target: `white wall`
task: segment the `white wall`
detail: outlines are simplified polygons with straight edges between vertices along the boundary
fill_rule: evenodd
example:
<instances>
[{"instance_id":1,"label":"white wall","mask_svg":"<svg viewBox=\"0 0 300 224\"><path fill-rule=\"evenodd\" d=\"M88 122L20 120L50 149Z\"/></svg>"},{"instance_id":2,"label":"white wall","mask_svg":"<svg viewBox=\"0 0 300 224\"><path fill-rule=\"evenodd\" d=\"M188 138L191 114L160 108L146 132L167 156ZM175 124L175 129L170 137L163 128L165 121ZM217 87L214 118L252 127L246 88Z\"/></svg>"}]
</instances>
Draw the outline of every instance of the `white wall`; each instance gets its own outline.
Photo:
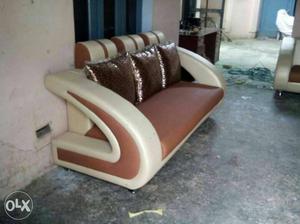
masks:
<instances>
[{"instance_id":1,"label":"white wall","mask_svg":"<svg viewBox=\"0 0 300 224\"><path fill-rule=\"evenodd\" d=\"M35 178L42 174L52 166L52 157L49 143L50 136L38 141L34 131L50 121L52 125L52 135L55 136L67 130L66 107L64 102L44 88L44 78L46 74L70 68L73 64L74 36L73 5L71 0L0 0L0 122L0 197L31 182Z\"/></svg>"},{"instance_id":2,"label":"white wall","mask_svg":"<svg viewBox=\"0 0 300 224\"><path fill-rule=\"evenodd\" d=\"M153 0L153 30L159 30L163 32L166 36L168 40L171 40L177 43L178 43L179 33L179 24L181 13L181 1L179 0Z\"/></svg>"},{"instance_id":3,"label":"white wall","mask_svg":"<svg viewBox=\"0 0 300 224\"><path fill-rule=\"evenodd\" d=\"M152 30L152 22L153 4L153 0L143 0L142 11L142 28L141 32L147 32Z\"/></svg>"},{"instance_id":4,"label":"white wall","mask_svg":"<svg viewBox=\"0 0 300 224\"><path fill-rule=\"evenodd\" d=\"M232 38L255 38L258 27L260 11L261 0L226 0L223 27L227 35Z\"/></svg>"}]
</instances>

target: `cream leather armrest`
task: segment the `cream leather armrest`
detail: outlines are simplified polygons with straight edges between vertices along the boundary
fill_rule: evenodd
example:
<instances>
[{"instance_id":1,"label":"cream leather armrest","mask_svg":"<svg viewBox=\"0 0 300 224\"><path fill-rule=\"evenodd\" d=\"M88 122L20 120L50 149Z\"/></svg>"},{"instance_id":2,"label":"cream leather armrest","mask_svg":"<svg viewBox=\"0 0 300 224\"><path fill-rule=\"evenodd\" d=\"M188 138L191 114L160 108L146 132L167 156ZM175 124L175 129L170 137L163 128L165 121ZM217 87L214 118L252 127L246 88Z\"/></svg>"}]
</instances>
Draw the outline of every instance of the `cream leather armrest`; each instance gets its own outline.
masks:
<instances>
[{"instance_id":1,"label":"cream leather armrest","mask_svg":"<svg viewBox=\"0 0 300 224\"><path fill-rule=\"evenodd\" d=\"M50 75L46 76L45 84L48 89L57 95L63 98L79 110L95 123L103 132L109 140L112 150L110 159L108 159L106 147L103 153L106 155L99 159L104 159L110 162L116 162L120 157L120 150L118 142L108 126L94 113L74 98L70 93L74 94L92 103L115 119L131 136L137 146L141 162L139 171L136 177L129 181L121 180L121 178L115 177L103 178L132 189L137 188L145 184L155 173L161 166L162 154L161 146L159 138L154 128L148 119L132 104L114 92L87 79L82 71L83 70L72 70Z\"/></svg>"},{"instance_id":2,"label":"cream leather armrest","mask_svg":"<svg viewBox=\"0 0 300 224\"><path fill-rule=\"evenodd\" d=\"M179 47L177 47L178 53L180 58L181 66L189 72L195 79L197 81L200 83L205 84L211 86L219 87L225 90L226 86L226 83L223 76L221 72L217 70L217 68L207 60L199 55L183 48Z\"/></svg>"},{"instance_id":3,"label":"cream leather armrest","mask_svg":"<svg viewBox=\"0 0 300 224\"><path fill-rule=\"evenodd\" d=\"M295 44L295 39L291 37L285 37L282 41L281 47L277 63L275 74L274 88L277 90L285 90L289 89L287 87L289 78L290 70L293 65L293 60Z\"/></svg>"}]
</instances>

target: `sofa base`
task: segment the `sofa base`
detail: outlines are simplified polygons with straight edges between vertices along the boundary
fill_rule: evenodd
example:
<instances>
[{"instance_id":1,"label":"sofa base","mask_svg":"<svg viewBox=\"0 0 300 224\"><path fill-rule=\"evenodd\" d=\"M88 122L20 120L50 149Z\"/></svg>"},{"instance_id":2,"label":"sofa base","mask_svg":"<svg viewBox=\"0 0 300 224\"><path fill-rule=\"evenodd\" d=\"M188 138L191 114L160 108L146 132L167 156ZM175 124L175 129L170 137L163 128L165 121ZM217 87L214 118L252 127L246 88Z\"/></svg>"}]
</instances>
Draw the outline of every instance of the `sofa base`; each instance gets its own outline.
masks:
<instances>
[{"instance_id":1,"label":"sofa base","mask_svg":"<svg viewBox=\"0 0 300 224\"><path fill-rule=\"evenodd\" d=\"M72 152L95 157L95 158L104 156L107 154L107 159L109 160L108 156L111 151L111 149L108 142L94 139L89 137L79 135L71 132L67 132L61 136L56 138L52 142L52 146L54 161L57 165L77 171L81 173L89 175L94 177L126 188L131 190L135 190L141 188L163 167L180 148L200 125L207 119L222 102L222 99L213 109L202 118L199 122L181 142L176 148L163 159L152 175L145 179L142 174L139 174L135 177L130 179L126 179L93 169L73 163L72 163L59 159L58 152L59 149L63 149ZM85 142L82 137L86 138L86 139L95 141L92 147ZM86 148L89 147L89 150Z\"/></svg>"}]
</instances>

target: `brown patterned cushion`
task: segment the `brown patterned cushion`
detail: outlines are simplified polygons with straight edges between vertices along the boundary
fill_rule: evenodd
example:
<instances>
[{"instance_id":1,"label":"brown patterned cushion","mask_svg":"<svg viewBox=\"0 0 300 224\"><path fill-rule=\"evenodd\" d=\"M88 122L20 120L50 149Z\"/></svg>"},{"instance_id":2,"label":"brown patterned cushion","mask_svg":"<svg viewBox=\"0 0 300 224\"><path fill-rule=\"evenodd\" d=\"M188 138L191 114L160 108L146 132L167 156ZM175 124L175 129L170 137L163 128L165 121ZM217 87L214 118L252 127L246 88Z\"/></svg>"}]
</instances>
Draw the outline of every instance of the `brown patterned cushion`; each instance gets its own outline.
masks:
<instances>
[{"instance_id":1,"label":"brown patterned cushion","mask_svg":"<svg viewBox=\"0 0 300 224\"><path fill-rule=\"evenodd\" d=\"M162 75L160 63L155 47L151 47L143 51L131 54L132 61L135 72L134 73L136 82L137 94L137 102L141 102L143 101L162 89Z\"/></svg>"},{"instance_id":2,"label":"brown patterned cushion","mask_svg":"<svg viewBox=\"0 0 300 224\"><path fill-rule=\"evenodd\" d=\"M136 103L135 83L133 73L133 68L130 57L128 53L110 60L92 64L92 63L86 65L85 69L87 78L100 84L113 91L126 99L130 102L134 104Z\"/></svg>"},{"instance_id":3,"label":"brown patterned cushion","mask_svg":"<svg viewBox=\"0 0 300 224\"><path fill-rule=\"evenodd\" d=\"M179 56L177 52L176 46L175 43L168 43L166 44L162 44L157 46L158 51L161 56L164 67L166 80L166 85L168 86L181 80L181 68Z\"/></svg>"}]
</instances>

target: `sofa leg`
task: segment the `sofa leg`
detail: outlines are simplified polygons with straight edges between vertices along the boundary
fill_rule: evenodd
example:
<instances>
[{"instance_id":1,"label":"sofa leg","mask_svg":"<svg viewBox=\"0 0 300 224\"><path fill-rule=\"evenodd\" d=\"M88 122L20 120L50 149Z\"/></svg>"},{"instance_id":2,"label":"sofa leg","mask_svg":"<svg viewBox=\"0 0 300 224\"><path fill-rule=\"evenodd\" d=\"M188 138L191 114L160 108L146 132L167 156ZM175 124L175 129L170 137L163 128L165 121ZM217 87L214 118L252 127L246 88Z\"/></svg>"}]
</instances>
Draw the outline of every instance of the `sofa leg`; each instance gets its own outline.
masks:
<instances>
[{"instance_id":1,"label":"sofa leg","mask_svg":"<svg viewBox=\"0 0 300 224\"><path fill-rule=\"evenodd\" d=\"M136 190L129 190L130 193L135 194L136 194Z\"/></svg>"},{"instance_id":2,"label":"sofa leg","mask_svg":"<svg viewBox=\"0 0 300 224\"><path fill-rule=\"evenodd\" d=\"M279 90L276 90L274 94L274 98L279 99L283 96L283 92Z\"/></svg>"}]
</instances>

